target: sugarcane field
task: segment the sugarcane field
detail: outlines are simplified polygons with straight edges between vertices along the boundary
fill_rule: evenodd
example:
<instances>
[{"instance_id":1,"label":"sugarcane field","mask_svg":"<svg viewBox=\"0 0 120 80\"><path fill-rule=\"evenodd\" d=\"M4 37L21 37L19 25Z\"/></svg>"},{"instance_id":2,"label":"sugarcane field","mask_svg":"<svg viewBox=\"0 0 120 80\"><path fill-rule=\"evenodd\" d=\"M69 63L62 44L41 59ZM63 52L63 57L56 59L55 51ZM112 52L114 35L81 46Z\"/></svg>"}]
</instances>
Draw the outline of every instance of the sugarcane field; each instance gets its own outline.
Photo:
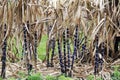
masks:
<instances>
[{"instance_id":1,"label":"sugarcane field","mask_svg":"<svg viewBox=\"0 0 120 80\"><path fill-rule=\"evenodd\" d=\"M120 0L0 0L0 80L120 80Z\"/></svg>"}]
</instances>

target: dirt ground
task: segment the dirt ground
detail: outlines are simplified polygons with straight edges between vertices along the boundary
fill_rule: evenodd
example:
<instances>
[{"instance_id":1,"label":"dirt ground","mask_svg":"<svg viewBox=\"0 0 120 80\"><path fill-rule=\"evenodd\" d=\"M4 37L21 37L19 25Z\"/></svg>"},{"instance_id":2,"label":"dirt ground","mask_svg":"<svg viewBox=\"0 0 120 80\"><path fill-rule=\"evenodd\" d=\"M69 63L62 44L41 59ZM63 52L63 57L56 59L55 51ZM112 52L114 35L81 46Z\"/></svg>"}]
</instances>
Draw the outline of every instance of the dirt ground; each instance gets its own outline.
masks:
<instances>
[{"instance_id":1,"label":"dirt ground","mask_svg":"<svg viewBox=\"0 0 120 80\"><path fill-rule=\"evenodd\" d=\"M34 66L33 69L31 73L36 73L34 72L40 73L38 72L42 73L43 76L50 75L55 76L59 76L61 74L60 69L59 62L58 60L54 60L54 67L51 67L47 68L46 66L46 62L42 63L41 59L40 61L39 59L37 62L37 69L36 71ZM7 62L6 73L6 78L14 77L17 78L21 78L21 76L17 73L21 72L25 74L27 77L27 70L25 66L21 66L23 65L23 61L18 61L20 62L14 63ZM79 64L74 64L73 73L73 78L85 78L89 75L94 73L94 66L91 64L85 64L77 65ZM113 70L110 68L115 65L120 65L120 59L117 60L113 63L104 63L103 69L102 72L101 70L99 74L105 78L107 79L105 80L109 80L111 73L113 73ZM1 74L1 70L2 66L1 67L2 62L0 62L0 72Z\"/></svg>"}]
</instances>

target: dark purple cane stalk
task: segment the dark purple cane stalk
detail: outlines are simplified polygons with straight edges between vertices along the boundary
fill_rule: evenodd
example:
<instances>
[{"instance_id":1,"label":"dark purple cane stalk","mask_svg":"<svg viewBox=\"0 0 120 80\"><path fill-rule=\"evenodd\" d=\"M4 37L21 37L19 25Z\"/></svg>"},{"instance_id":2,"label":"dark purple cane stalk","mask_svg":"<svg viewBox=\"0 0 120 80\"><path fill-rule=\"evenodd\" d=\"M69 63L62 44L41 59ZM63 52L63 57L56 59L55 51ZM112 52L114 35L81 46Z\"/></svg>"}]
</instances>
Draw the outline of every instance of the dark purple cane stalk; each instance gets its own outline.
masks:
<instances>
[{"instance_id":1,"label":"dark purple cane stalk","mask_svg":"<svg viewBox=\"0 0 120 80\"><path fill-rule=\"evenodd\" d=\"M4 78L5 78L6 70L6 51L7 43L6 38L5 38L3 44L2 52L3 50L3 52L1 60L2 62L2 66L1 77ZM7 28L6 23L4 26L4 38L6 34Z\"/></svg>"},{"instance_id":2,"label":"dark purple cane stalk","mask_svg":"<svg viewBox=\"0 0 120 80\"><path fill-rule=\"evenodd\" d=\"M31 48L31 46L30 37L28 33L27 34L29 38L28 42L28 46L30 57L31 60L32 58L31 51L32 53ZM30 25L28 20L27 23L28 30L30 30Z\"/></svg>"},{"instance_id":3,"label":"dark purple cane stalk","mask_svg":"<svg viewBox=\"0 0 120 80\"><path fill-rule=\"evenodd\" d=\"M95 46L96 50L95 54L95 58L94 63L95 61L94 66L94 74L96 75L98 73L99 63L99 54L98 50L99 52L98 43L98 36L96 34L95 41Z\"/></svg>"},{"instance_id":4,"label":"dark purple cane stalk","mask_svg":"<svg viewBox=\"0 0 120 80\"><path fill-rule=\"evenodd\" d=\"M100 58L100 70L102 70L103 62L103 58L104 54L105 50L104 41L101 46L101 56L102 58Z\"/></svg>"},{"instance_id":5,"label":"dark purple cane stalk","mask_svg":"<svg viewBox=\"0 0 120 80\"><path fill-rule=\"evenodd\" d=\"M49 61L49 59L50 55L49 57L50 53L51 44L51 40L49 40L47 48L48 48L47 57L47 67L51 67L51 65ZM48 32L47 33L49 38L49 36L50 32L52 28L51 24L48 28Z\"/></svg>"},{"instance_id":6,"label":"dark purple cane stalk","mask_svg":"<svg viewBox=\"0 0 120 80\"><path fill-rule=\"evenodd\" d=\"M30 73L29 68L29 62L27 49L27 30L25 26L25 24L23 24L23 29L24 41L24 48L23 46L24 50L24 54L26 65L28 71L28 75L29 75L29 71Z\"/></svg>"},{"instance_id":7,"label":"dark purple cane stalk","mask_svg":"<svg viewBox=\"0 0 120 80\"><path fill-rule=\"evenodd\" d=\"M35 31L34 36L35 43L34 41L35 45L34 43L34 52L35 50L34 54L34 58L36 62L37 60L37 31Z\"/></svg>"},{"instance_id":8,"label":"dark purple cane stalk","mask_svg":"<svg viewBox=\"0 0 120 80\"><path fill-rule=\"evenodd\" d=\"M78 35L79 35L78 30L78 24L76 27L76 34L75 32L76 36L76 47L78 50L78 42L79 38ZM78 55L76 51L76 60L78 56Z\"/></svg>"},{"instance_id":9,"label":"dark purple cane stalk","mask_svg":"<svg viewBox=\"0 0 120 80\"><path fill-rule=\"evenodd\" d=\"M48 49L46 57L47 55L47 67L50 67L51 66L49 60L50 48L51 40L48 41L48 47L47 45Z\"/></svg>"},{"instance_id":10,"label":"dark purple cane stalk","mask_svg":"<svg viewBox=\"0 0 120 80\"><path fill-rule=\"evenodd\" d=\"M24 35L23 33L24 37L24 51L25 55L28 55L27 50L27 30L25 26L25 24L23 24L23 31Z\"/></svg>"},{"instance_id":11,"label":"dark purple cane stalk","mask_svg":"<svg viewBox=\"0 0 120 80\"><path fill-rule=\"evenodd\" d=\"M77 44L77 49L79 49L79 41L80 39L78 37Z\"/></svg>"},{"instance_id":12,"label":"dark purple cane stalk","mask_svg":"<svg viewBox=\"0 0 120 80\"><path fill-rule=\"evenodd\" d=\"M74 59L77 58L77 35L78 29L78 25L77 25L75 30L74 41L74 49L73 53L72 58L71 71L73 69Z\"/></svg>"},{"instance_id":13,"label":"dark purple cane stalk","mask_svg":"<svg viewBox=\"0 0 120 80\"><path fill-rule=\"evenodd\" d=\"M34 55L35 61L37 61L37 31L35 31L34 36L35 42L34 47L35 45L34 52L35 50Z\"/></svg>"},{"instance_id":14,"label":"dark purple cane stalk","mask_svg":"<svg viewBox=\"0 0 120 80\"><path fill-rule=\"evenodd\" d=\"M51 67L55 66L53 64L53 60L55 49L55 38L53 38L52 43L52 49L51 62Z\"/></svg>"},{"instance_id":15,"label":"dark purple cane stalk","mask_svg":"<svg viewBox=\"0 0 120 80\"><path fill-rule=\"evenodd\" d=\"M68 76L71 76L70 69L71 66L70 61L70 57L71 59L70 54L70 49L69 36L69 29L67 27L67 33L66 31L67 35L67 52L68 64L67 63L68 71Z\"/></svg>"},{"instance_id":16,"label":"dark purple cane stalk","mask_svg":"<svg viewBox=\"0 0 120 80\"><path fill-rule=\"evenodd\" d=\"M73 69L74 60L77 59L77 46L78 34L78 25L76 25L74 38L74 49L72 57L71 70L74 70ZM72 75L72 71L70 73L70 77Z\"/></svg>"},{"instance_id":17,"label":"dark purple cane stalk","mask_svg":"<svg viewBox=\"0 0 120 80\"><path fill-rule=\"evenodd\" d=\"M67 51L68 57L67 55L68 59L68 68L70 68L70 49L69 36L69 29L67 27Z\"/></svg>"},{"instance_id":18,"label":"dark purple cane stalk","mask_svg":"<svg viewBox=\"0 0 120 80\"><path fill-rule=\"evenodd\" d=\"M95 76L98 72L99 64L99 55L98 50L98 46L96 46L96 50L95 57L95 61L94 72Z\"/></svg>"},{"instance_id":19,"label":"dark purple cane stalk","mask_svg":"<svg viewBox=\"0 0 120 80\"><path fill-rule=\"evenodd\" d=\"M66 75L66 68L67 70L66 63L66 39L65 34L66 36L65 32L64 30L63 35L63 45L64 57L64 70Z\"/></svg>"},{"instance_id":20,"label":"dark purple cane stalk","mask_svg":"<svg viewBox=\"0 0 120 80\"><path fill-rule=\"evenodd\" d=\"M64 73L64 69L62 68L64 68L62 56L60 43L59 37L57 41L58 46L58 50L59 58L59 63L61 68L61 72Z\"/></svg>"},{"instance_id":21,"label":"dark purple cane stalk","mask_svg":"<svg viewBox=\"0 0 120 80\"><path fill-rule=\"evenodd\" d=\"M78 25L76 25L74 38L75 39L74 42L74 56L76 60L77 58L77 49L78 37Z\"/></svg>"}]
</instances>

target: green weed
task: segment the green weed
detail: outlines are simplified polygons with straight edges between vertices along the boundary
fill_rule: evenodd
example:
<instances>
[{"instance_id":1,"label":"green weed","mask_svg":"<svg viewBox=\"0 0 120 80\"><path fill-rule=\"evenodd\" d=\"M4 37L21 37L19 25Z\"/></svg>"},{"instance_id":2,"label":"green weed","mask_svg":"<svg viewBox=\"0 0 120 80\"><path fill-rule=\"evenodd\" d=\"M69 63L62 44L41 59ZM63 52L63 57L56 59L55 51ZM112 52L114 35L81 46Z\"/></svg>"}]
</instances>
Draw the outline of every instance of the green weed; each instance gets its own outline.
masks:
<instances>
[{"instance_id":1,"label":"green weed","mask_svg":"<svg viewBox=\"0 0 120 80\"><path fill-rule=\"evenodd\" d=\"M7 79L9 80L16 80L16 79L12 77L12 78ZM19 80L18 78L17 80Z\"/></svg>"},{"instance_id":2,"label":"green weed","mask_svg":"<svg viewBox=\"0 0 120 80\"><path fill-rule=\"evenodd\" d=\"M89 75L87 78L87 80L94 80L95 78L95 76L93 75ZM96 80L104 80L100 77L96 77Z\"/></svg>"},{"instance_id":3,"label":"green weed","mask_svg":"<svg viewBox=\"0 0 120 80\"><path fill-rule=\"evenodd\" d=\"M66 76L63 75L59 76L57 80L73 80L73 79L69 77L64 77Z\"/></svg>"},{"instance_id":4,"label":"green weed","mask_svg":"<svg viewBox=\"0 0 120 80\"><path fill-rule=\"evenodd\" d=\"M4 80L1 78L0 76L0 80Z\"/></svg>"},{"instance_id":5,"label":"green weed","mask_svg":"<svg viewBox=\"0 0 120 80\"><path fill-rule=\"evenodd\" d=\"M46 80L56 80L56 77L48 75L46 76Z\"/></svg>"},{"instance_id":6,"label":"green weed","mask_svg":"<svg viewBox=\"0 0 120 80\"><path fill-rule=\"evenodd\" d=\"M112 80L120 80L120 74L119 69L118 71L119 66L114 66L114 71L111 77L112 77Z\"/></svg>"},{"instance_id":7,"label":"green weed","mask_svg":"<svg viewBox=\"0 0 120 80\"><path fill-rule=\"evenodd\" d=\"M41 74L37 73L35 74L34 74L30 76L27 76L29 77L25 80L44 80L44 78Z\"/></svg>"},{"instance_id":8,"label":"green weed","mask_svg":"<svg viewBox=\"0 0 120 80\"><path fill-rule=\"evenodd\" d=\"M38 54L38 58L41 58L39 59L44 60L46 53L46 48L47 36L42 36L41 42L39 44L37 50Z\"/></svg>"}]
</instances>

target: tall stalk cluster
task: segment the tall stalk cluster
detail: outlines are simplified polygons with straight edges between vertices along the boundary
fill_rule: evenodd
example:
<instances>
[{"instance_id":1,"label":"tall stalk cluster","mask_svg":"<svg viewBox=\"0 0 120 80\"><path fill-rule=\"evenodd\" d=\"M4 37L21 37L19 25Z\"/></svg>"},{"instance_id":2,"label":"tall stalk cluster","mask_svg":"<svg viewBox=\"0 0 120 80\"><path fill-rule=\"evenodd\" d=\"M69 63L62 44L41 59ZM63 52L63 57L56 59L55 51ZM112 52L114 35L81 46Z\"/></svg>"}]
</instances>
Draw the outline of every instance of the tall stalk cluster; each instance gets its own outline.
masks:
<instances>
[{"instance_id":1,"label":"tall stalk cluster","mask_svg":"<svg viewBox=\"0 0 120 80\"><path fill-rule=\"evenodd\" d=\"M79 39L78 34L78 26L77 24L75 28L74 43L74 50L72 55L72 59L71 57L70 50L70 41L69 43L70 36L70 32L68 27L67 29L63 31L62 37L63 45L63 57L62 55L60 43L59 38L58 39L58 50L60 63L61 69L61 71L64 71L61 73L65 73L66 76L72 76L72 72L73 68L74 60L77 59L78 55L77 53L77 49L79 49L79 41L78 37Z\"/></svg>"},{"instance_id":2,"label":"tall stalk cluster","mask_svg":"<svg viewBox=\"0 0 120 80\"><path fill-rule=\"evenodd\" d=\"M6 33L7 29L7 25L5 23L4 28L4 36L5 38L3 43L2 52L3 52L1 60L2 62L2 66L1 77L4 78L5 78L6 70L6 52L7 44Z\"/></svg>"},{"instance_id":3,"label":"tall stalk cluster","mask_svg":"<svg viewBox=\"0 0 120 80\"><path fill-rule=\"evenodd\" d=\"M68 28L64 30L62 34L62 38L63 48L63 57L62 54L61 50L62 51L60 44L59 37L58 40L58 47L59 59L61 68L61 72L65 74L65 76L69 76L70 75L71 61L70 62L71 57L70 53L70 49L69 36L70 38L69 32L69 28Z\"/></svg>"},{"instance_id":4,"label":"tall stalk cluster","mask_svg":"<svg viewBox=\"0 0 120 80\"><path fill-rule=\"evenodd\" d=\"M68 27L67 29L63 31L62 37L63 45L63 55L62 57L62 53L61 50L62 52L59 39L58 37L58 48L59 58L61 70L62 73L65 73L66 76L72 76L72 72L73 68L74 60L77 59L78 54L77 53L77 49L80 49L78 48L79 46L78 31L78 26L77 24L75 28L74 43L74 50L72 55L72 59L71 57L70 50L70 41L69 43L70 36L70 32Z\"/></svg>"}]
</instances>

